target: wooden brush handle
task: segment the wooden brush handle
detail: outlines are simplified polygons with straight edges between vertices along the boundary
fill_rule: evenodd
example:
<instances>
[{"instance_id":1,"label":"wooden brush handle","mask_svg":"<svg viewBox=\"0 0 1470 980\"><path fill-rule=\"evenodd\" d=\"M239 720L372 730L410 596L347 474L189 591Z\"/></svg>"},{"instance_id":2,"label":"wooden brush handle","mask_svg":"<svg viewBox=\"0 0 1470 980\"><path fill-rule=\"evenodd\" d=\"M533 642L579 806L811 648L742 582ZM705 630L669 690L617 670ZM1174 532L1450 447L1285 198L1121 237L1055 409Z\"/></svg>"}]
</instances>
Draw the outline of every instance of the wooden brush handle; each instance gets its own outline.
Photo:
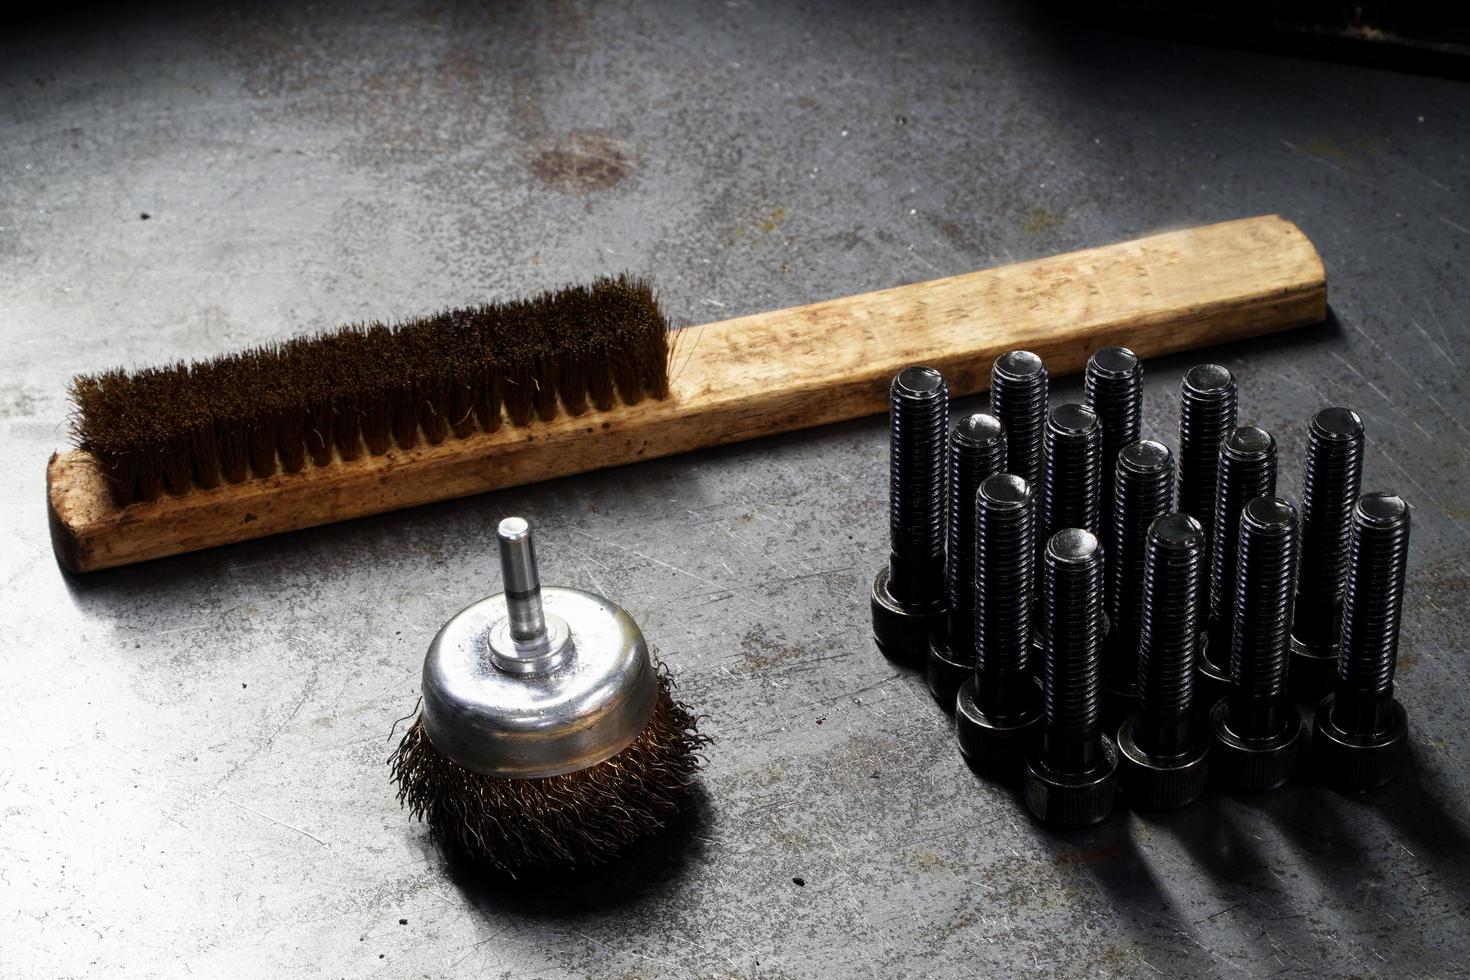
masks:
<instances>
[{"instance_id":1,"label":"wooden brush handle","mask_svg":"<svg viewBox=\"0 0 1470 980\"><path fill-rule=\"evenodd\" d=\"M1298 227L1275 215L1170 232L1094 249L686 329L678 336L670 398L498 431L330 465L117 507L88 455L75 451L52 455L47 472L54 549L62 566L74 573L106 568L477 493L883 412L890 380L902 367L923 362L944 372L955 397L985 390L995 356L1022 347L1043 356L1054 376L1079 371L1098 346L1124 345L1145 357L1245 338L1320 321L1326 312L1325 273L1316 251Z\"/></svg>"}]
</instances>

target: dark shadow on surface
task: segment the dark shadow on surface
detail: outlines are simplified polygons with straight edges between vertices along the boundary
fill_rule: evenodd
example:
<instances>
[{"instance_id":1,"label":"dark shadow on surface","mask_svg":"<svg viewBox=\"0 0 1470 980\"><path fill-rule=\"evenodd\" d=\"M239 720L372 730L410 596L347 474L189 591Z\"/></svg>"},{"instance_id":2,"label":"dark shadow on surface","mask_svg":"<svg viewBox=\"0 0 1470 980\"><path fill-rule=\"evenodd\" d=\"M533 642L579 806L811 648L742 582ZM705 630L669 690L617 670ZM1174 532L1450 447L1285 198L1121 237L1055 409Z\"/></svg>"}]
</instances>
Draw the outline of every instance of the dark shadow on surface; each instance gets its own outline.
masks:
<instances>
[{"instance_id":1,"label":"dark shadow on surface","mask_svg":"<svg viewBox=\"0 0 1470 980\"><path fill-rule=\"evenodd\" d=\"M443 861L448 877L477 912L487 917L513 915L542 919L570 919L638 905L647 895L665 897L687 877L688 869L705 855L713 819L713 802L702 781L695 784L680 811L666 827L642 839L607 864L572 870L527 872L515 878L448 857L424 835L424 847L434 849L435 859Z\"/></svg>"},{"instance_id":2,"label":"dark shadow on surface","mask_svg":"<svg viewBox=\"0 0 1470 980\"><path fill-rule=\"evenodd\" d=\"M1394 829L1395 843L1403 844L1416 858L1430 865L1463 907L1470 906L1470 831L1463 808L1452 805L1453 793L1444 783L1438 771L1429 764L1430 756L1415 739L1411 728L1409 750L1403 769L1392 783L1368 793L1350 795L1323 789L1339 805L1346 803L1375 811Z\"/></svg>"},{"instance_id":3,"label":"dark shadow on surface","mask_svg":"<svg viewBox=\"0 0 1470 980\"><path fill-rule=\"evenodd\" d=\"M1182 4L1153 0L1120 0L1086 4L1074 1L1060 7L1071 20L1094 29L1178 41L1238 48L1452 78L1470 78L1470 21L1451 4L1412 2L1381 4L1245 4L1233 2Z\"/></svg>"}]
</instances>

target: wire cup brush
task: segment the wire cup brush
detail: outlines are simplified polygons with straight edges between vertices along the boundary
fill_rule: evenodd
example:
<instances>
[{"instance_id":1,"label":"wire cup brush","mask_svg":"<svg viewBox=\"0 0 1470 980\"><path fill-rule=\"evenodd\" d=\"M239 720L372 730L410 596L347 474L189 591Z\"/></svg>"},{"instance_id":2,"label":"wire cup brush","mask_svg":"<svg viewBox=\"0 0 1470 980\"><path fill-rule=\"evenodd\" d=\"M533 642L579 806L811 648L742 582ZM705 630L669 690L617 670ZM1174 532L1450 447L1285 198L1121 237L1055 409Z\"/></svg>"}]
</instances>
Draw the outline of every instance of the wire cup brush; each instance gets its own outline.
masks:
<instances>
[{"instance_id":1,"label":"wire cup brush","mask_svg":"<svg viewBox=\"0 0 1470 980\"><path fill-rule=\"evenodd\" d=\"M701 765L700 748L707 743L689 709L672 696L668 674L653 661L641 630L624 609L599 596L572 588L541 587L530 526L520 517L502 520L497 532L505 592L474 603L453 616L431 641L422 675L422 710L389 760L399 799L452 854L508 873L600 863L636 839L660 829L674 815Z\"/></svg>"},{"instance_id":2,"label":"wire cup brush","mask_svg":"<svg viewBox=\"0 0 1470 980\"><path fill-rule=\"evenodd\" d=\"M61 566L79 573L883 412L892 375L917 362L944 372L955 398L985 390L995 356L1022 347L1044 357L1054 375L1082 369L1092 349L1124 345L1144 357L1246 338L1320 321L1326 310L1325 273L1314 247L1294 224L1272 215L1156 234L1136 240L671 332L648 282L630 277L607 278L525 300L454 309L397 323L357 325L195 363L82 375L73 382L75 451L53 454L46 473L53 544Z\"/></svg>"}]
</instances>

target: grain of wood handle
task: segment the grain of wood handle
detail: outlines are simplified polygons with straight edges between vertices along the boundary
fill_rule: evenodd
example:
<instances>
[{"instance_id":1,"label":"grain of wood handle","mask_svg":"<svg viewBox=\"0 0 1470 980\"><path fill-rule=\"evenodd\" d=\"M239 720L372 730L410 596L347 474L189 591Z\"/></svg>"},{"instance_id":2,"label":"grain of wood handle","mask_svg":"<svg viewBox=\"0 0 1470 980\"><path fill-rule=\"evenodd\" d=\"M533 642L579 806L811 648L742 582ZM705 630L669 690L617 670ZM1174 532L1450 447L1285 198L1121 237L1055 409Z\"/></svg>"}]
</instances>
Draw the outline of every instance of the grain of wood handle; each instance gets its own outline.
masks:
<instances>
[{"instance_id":1,"label":"grain of wood handle","mask_svg":"<svg viewBox=\"0 0 1470 980\"><path fill-rule=\"evenodd\" d=\"M88 456L76 451L53 454L47 476L53 542L60 565L73 572L97 570L437 501L873 414L886 409L889 379L904 366L923 362L944 371L956 396L984 390L993 358L1009 349L1028 348L1045 358L1053 375L1078 371L1096 347L1121 344L1146 357L1251 337L1319 321L1326 313L1325 269L1310 241L1294 224L1277 216L1265 216L1176 231L1019 264L695 327L680 335L671 398L463 438L231 485L117 507Z\"/></svg>"}]
</instances>

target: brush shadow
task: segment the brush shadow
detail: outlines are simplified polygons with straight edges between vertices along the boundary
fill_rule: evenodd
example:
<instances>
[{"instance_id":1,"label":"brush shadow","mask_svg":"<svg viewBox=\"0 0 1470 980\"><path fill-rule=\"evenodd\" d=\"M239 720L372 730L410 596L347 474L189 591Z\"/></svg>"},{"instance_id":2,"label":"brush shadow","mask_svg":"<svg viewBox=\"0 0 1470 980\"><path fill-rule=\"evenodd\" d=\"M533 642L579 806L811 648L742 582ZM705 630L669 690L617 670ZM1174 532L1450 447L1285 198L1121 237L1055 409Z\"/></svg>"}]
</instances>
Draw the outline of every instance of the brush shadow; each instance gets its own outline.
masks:
<instances>
[{"instance_id":1,"label":"brush shadow","mask_svg":"<svg viewBox=\"0 0 1470 980\"><path fill-rule=\"evenodd\" d=\"M511 915L542 919L571 919L637 905L651 895L666 898L706 852L713 815L712 799L702 783L695 783L678 814L662 829L640 840L606 864L574 869L527 872L515 877L452 857L424 837L425 847L434 850L444 862L448 878L476 911L488 919Z\"/></svg>"}]
</instances>

